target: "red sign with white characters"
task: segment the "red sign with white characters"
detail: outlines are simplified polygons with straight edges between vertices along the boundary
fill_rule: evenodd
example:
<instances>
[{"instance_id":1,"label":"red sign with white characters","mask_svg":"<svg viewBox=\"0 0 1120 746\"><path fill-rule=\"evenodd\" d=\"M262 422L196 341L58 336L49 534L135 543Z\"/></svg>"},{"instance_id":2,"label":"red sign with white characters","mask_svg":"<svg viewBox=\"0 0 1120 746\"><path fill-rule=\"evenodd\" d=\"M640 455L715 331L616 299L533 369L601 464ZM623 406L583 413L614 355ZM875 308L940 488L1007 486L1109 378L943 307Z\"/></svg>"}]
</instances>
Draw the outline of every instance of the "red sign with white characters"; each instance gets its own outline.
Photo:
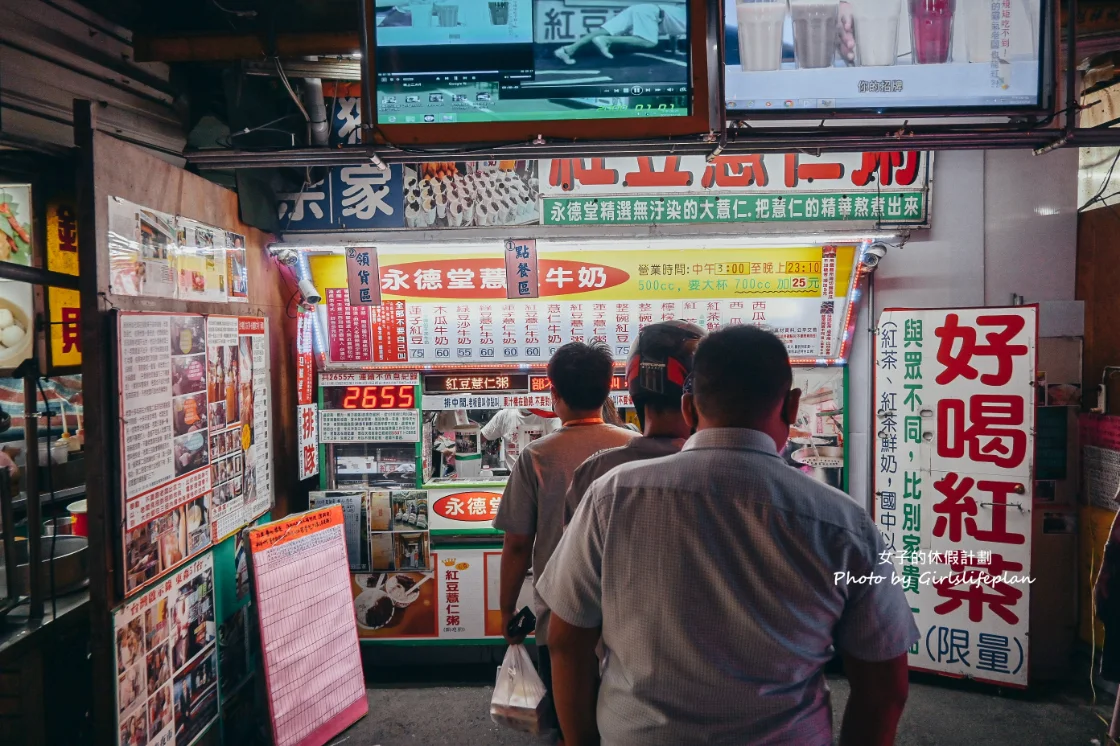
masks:
<instances>
[{"instance_id":1,"label":"red sign with white characters","mask_svg":"<svg viewBox=\"0 0 1120 746\"><path fill-rule=\"evenodd\" d=\"M1013 686L1027 685L1031 554L1030 550L1034 444L1037 307L1022 306L1010 308L887 310L880 316L876 354L876 478L873 511L895 569L916 617L922 638L910 652L911 667Z\"/></svg>"},{"instance_id":2,"label":"red sign with white characters","mask_svg":"<svg viewBox=\"0 0 1120 746\"><path fill-rule=\"evenodd\" d=\"M443 496L434 502L432 508L434 514L455 521L474 523L479 522L490 522L495 518L500 501L500 495L492 492L480 491L462 491Z\"/></svg>"}]
</instances>

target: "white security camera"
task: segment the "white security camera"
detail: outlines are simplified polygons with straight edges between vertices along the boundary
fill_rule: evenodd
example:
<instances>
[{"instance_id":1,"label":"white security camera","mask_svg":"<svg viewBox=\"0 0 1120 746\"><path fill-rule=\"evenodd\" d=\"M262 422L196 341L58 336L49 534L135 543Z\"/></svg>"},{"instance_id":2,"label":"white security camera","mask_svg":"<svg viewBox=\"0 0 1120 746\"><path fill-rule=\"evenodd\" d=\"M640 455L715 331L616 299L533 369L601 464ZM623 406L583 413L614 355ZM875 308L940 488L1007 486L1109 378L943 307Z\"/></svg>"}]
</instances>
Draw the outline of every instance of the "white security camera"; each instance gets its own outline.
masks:
<instances>
[{"instance_id":1,"label":"white security camera","mask_svg":"<svg viewBox=\"0 0 1120 746\"><path fill-rule=\"evenodd\" d=\"M304 279L299 282L298 287L300 293L302 297L302 302L311 305L318 305L322 300L322 296L309 279Z\"/></svg>"},{"instance_id":2,"label":"white security camera","mask_svg":"<svg viewBox=\"0 0 1120 746\"><path fill-rule=\"evenodd\" d=\"M870 245L866 250L862 258L862 262L866 268L871 269L875 268L879 263L887 254L887 246L879 241Z\"/></svg>"}]
</instances>

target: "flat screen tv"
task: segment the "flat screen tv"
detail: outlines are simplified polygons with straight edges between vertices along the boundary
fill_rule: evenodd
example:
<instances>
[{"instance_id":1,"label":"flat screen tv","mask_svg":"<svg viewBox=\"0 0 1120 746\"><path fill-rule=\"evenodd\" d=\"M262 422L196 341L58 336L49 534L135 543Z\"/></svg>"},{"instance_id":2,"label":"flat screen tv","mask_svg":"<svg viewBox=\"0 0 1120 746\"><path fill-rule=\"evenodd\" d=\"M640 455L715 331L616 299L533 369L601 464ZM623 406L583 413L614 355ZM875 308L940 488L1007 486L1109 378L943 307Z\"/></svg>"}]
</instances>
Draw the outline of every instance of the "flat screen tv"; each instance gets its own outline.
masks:
<instances>
[{"instance_id":1,"label":"flat screen tv","mask_svg":"<svg viewBox=\"0 0 1120 746\"><path fill-rule=\"evenodd\" d=\"M729 117L751 118L770 115L810 118L816 113L945 115L1039 111L1050 106L1052 83L1052 7L1049 0L724 0L725 101Z\"/></svg>"},{"instance_id":2,"label":"flat screen tv","mask_svg":"<svg viewBox=\"0 0 1120 746\"><path fill-rule=\"evenodd\" d=\"M368 70L377 130L391 143L516 142L542 136L569 139L625 139L706 133L710 128L708 45L709 9L705 0L666 0L656 3L601 0L589 4L586 0L375 0L367 7L368 37L374 43Z\"/></svg>"}]
</instances>

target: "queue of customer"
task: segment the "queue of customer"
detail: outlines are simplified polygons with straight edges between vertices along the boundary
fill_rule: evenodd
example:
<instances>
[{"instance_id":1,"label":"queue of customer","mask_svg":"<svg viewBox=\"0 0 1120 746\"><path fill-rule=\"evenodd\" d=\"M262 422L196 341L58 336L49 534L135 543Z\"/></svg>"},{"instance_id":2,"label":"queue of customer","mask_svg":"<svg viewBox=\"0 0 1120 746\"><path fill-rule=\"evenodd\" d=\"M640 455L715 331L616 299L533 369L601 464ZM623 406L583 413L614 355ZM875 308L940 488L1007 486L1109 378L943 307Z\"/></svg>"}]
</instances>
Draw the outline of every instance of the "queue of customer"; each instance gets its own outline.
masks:
<instances>
[{"instance_id":1,"label":"queue of customer","mask_svg":"<svg viewBox=\"0 0 1120 746\"><path fill-rule=\"evenodd\" d=\"M574 342L558 349L548 367L554 407L563 427L525 447L508 482L494 526L506 532L501 565L501 609L504 625L512 619L520 587L532 565L540 675L552 696L565 745L793 744L815 746L832 743L832 712L823 667L839 652L852 689L840 732L842 745L883 746L892 743L907 694L907 651L919 636L909 606L885 556L884 544L869 514L846 495L788 467L780 457L800 402L784 344L773 334L755 327L735 326L709 334L691 324L668 322L643 328L627 362L626 375L644 435L603 423L601 411L608 397L613 366L608 348ZM888 582L868 585L833 581L841 571L848 577L886 574Z\"/></svg>"}]
</instances>

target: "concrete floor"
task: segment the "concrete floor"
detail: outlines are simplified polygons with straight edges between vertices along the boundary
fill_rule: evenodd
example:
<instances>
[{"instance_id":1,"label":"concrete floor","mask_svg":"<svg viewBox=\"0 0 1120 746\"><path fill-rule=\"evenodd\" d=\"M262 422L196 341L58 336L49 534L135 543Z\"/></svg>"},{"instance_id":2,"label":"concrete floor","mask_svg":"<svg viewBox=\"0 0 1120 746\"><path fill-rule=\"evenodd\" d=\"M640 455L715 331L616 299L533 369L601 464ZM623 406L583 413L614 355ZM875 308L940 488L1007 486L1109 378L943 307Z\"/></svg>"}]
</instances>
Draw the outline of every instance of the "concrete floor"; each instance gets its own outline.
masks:
<instances>
[{"instance_id":1,"label":"concrete floor","mask_svg":"<svg viewBox=\"0 0 1120 746\"><path fill-rule=\"evenodd\" d=\"M920 675L913 677L910 695L896 742L898 746L975 746L1011 744L1018 746L1083 746L1107 744L1107 728L1096 715L1110 715L1111 706L1088 707L1088 700L1051 690L1034 693L998 692L986 687ZM496 726L488 716L489 701L494 668L486 665L448 667L425 671L376 671L367 684L370 714L332 742L331 746L446 746L539 745L545 742ZM829 676L836 716L835 732L839 734L839 719L848 698L848 682L840 675Z\"/></svg>"}]
</instances>

